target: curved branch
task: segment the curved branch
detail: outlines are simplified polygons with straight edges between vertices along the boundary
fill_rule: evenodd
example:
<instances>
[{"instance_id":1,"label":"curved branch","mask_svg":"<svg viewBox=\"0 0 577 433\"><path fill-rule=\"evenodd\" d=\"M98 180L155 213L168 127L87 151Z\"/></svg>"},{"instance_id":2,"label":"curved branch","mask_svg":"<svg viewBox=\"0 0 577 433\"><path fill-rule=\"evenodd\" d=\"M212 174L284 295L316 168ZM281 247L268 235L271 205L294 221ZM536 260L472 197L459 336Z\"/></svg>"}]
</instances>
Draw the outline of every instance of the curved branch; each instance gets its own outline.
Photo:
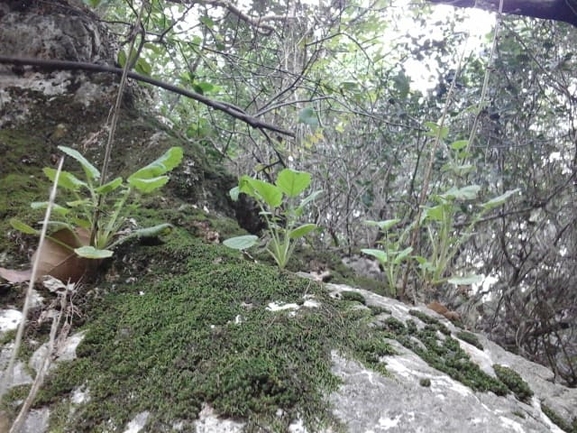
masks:
<instances>
[{"instance_id":1,"label":"curved branch","mask_svg":"<svg viewBox=\"0 0 577 433\"><path fill-rule=\"evenodd\" d=\"M155 86L200 102L214 109L224 112L229 115L246 123L254 128L270 130L283 135L294 137L295 133L262 121L255 117L247 113L242 109L232 104L213 100L204 96L161 81L156 79L133 72L128 72L128 77ZM81 70L96 73L101 72L122 75L124 69L104 65L82 62L27 58L0 55L0 64L11 64L23 66L36 66L44 69L53 70Z\"/></svg>"}]
</instances>

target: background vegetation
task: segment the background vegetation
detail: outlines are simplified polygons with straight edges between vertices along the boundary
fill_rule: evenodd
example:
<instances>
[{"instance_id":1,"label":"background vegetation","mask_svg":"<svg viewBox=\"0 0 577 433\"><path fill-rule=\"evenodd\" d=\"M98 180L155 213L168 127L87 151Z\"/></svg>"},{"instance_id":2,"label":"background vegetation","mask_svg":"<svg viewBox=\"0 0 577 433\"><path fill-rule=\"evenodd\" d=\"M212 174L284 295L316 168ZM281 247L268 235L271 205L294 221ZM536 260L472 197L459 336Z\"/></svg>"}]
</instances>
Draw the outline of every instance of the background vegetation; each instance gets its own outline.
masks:
<instances>
[{"instance_id":1,"label":"background vegetation","mask_svg":"<svg viewBox=\"0 0 577 433\"><path fill-rule=\"evenodd\" d=\"M123 43L118 63L134 62L135 71L181 87L222 105L218 111L197 100L154 89L152 93L161 119L201 146L210 157L239 175L250 174L271 182L285 166L312 174L312 190L324 190L304 217L321 228L313 241L315 249L335 249L346 255L383 244L377 227L363 224L364 220L399 220L393 230L399 240L404 230L410 233L397 248L412 247L413 256L432 257L442 240L455 249L445 264L440 279L425 281L417 262L402 263L402 286L410 286L417 299L438 298L459 307L469 325L481 328L506 347L553 368L563 381L577 387L577 289L574 270L577 262L576 148L576 124L575 29L567 24L504 16L492 56L492 18L480 11L455 10L421 1L375 0L250 0L234 3L218 0L152 0L145 4L139 21L140 3L130 1L85 0L88 5L116 32ZM420 225L423 210L444 203L448 189L478 186L474 196L452 197L444 221ZM447 284L448 277L473 273L484 276L486 281L471 288ZM503 204L479 216L479 206L492 198L517 189ZM139 41L131 57L127 50L133 36ZM446 129L436 130L430 123L437 124L443 116ZM464 150L453 144L471 137ZM480 32L471 30L478 22L487 24ZM259 128L263 122L276 128Z\"/></svg>"}]
</instances>

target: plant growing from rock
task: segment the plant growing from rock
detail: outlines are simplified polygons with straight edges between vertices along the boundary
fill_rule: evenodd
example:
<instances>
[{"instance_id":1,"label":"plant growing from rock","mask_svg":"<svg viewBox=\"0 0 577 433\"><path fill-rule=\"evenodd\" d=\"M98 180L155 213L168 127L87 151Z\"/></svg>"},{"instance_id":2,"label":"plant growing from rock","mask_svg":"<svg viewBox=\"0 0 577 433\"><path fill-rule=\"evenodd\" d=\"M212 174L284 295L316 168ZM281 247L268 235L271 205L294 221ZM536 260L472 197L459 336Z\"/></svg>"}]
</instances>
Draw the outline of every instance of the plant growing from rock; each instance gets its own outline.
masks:
<instances>
[{"instance_id":1,"label":"plant growing from rock","mask_svg":"<svg viewBox=\"0 0 577 433\"><path fill-rule=\"evenodd\" d=\"M126 179L119 177L105 183L101 182L101 172L79 152L69 147L59 146L60 151L78 162L82 168L84 176L80 178L68 171L62 171L57 180L57 187L69 193L74 198L62 205L55 204L52 212L58 216L47 223L53 234L48 235L50 252L36 252L45 256L61 254L60 262L73 262L79 258L100 260L112 256L114 248L132 238L157 236L172 227L166 223L150 227L130 231L124 230L127 221L138 204L138 199L135 193L151 193L166 184L169 178L166 174L180 164L184 153L181 147L170 148L158 159L135 172ZM39 234L39 231L14 218L11 222L13 227L27 234ZM48 178L54 182L56 178L56 169L46 167L43 171ZM34 202L30 205L34 209L46 209L49 202Z\"/></svg>"},{"instance_id":2,"label":"plant growing from rock","mask_svg":"<svg viewBox=\"0 0 577 433\"><path fill-rule=\"evenodd\" d=\"M383 268L392 294L396 295L401 284L400 279L402 269L413 260L417 262L421 280L425 286L431 288L446 282L457 285L469 285L481 282L482 277L473 273L465 275L453 275L451 268L452 262L464 243L474 235L476 226L488 212L502 205L520 189L510 190L481 204L474 204L482 187L474 184L462 186L457 186L475 167L466 162L470 157L467 140L458 140L449 145L449 162L442 167L442 171L450 176L455 185L440 193L432 193L428 195L427 202L421 206L418 218L401 231L394 231L395 225L401 221L397 219L381 221L365 221L370 225L377 226L383 235L379 249L363 249L362 252L376 258ZM426 253L414 254L409 237L418 228L425 232L427 244ZM448 129L429 122L430 135L444 138L448 133ZM467 216L462 211L466 210Z\"/></svg>"},{"instance_id":3,"label":"plant growing from rock","mask_svg":"<svg viewBox=\"0 0 577 433\"><path fill-rule=\"evenodd\" d=\"M299 224L300 219L307 205L313 201L322 191L315 191L299 201L299 196L310 186L312 176L308 173L285 168L279 174L274 184L244 175L239 180L239 185L230 191L230 196L236 201L240 193L244 193L256 200L261 211L260 213L267 223L266 234L268 238L266 250L273 258L280 270L285 268L294 250L297 240L305 236L316 228L316 224L309 223ZM258 240L258 236L252 235L246 235L228 239L223 242L228 247L239 250L245 250L255 245Z\"/></svg>"}]
</instances>

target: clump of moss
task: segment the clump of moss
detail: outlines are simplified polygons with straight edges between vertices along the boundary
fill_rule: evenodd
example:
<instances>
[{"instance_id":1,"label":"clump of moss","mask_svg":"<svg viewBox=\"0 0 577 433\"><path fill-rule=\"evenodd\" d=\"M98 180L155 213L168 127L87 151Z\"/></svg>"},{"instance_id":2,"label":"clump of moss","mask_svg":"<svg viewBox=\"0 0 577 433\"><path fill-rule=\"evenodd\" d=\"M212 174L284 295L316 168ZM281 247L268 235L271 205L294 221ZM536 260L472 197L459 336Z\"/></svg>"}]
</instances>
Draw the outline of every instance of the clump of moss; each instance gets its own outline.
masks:
<instances>
[{"instance_id":1,"label":"clump of moss","mask_svg":"<svg viewBox=\"0 0 577 433\"><path fill-rule=\"evenodd\" d=\"M384 307L370 305L369 308L371 311L373 316L377 316L383 314L392 314L392 311Z\"/></svg>"},{"instance_id":2,"label":"clump of moss","mask_svg":"<svg viewBox=\"0 0 577 433\"><path fill-rule=\"evenodd\" d=\"M353 348L355 354L355 358L359 359L365 366L383 374L388 374L386 370L386 364L382 362L382 358L385 356L395 355L396 353L390 344L385 341L386 335L375 330L368 330L366 335L360 336L358 335L352 336Z\"/></svg>"},{"instance_id":3,"label":"clump of moss","mask_svg":"<svg viewBox=\"0 0 577 433\"><path fill-rule=\"evenodd\" d=\"M450 335L451 331L442 323L438 320L419 310L411 309L408 313L415 317L416 317L424 323L425 323L428 328L437 330L442 333L446 335Z\"/></svg>"},{"instance_id":4,"label":"clump of moss","mask_svg":"<svg viewBox=\"0 0 577 433\"><path fill-rule=\"evenodd\" d=\"M476 347L481 350L485 350L483 346L478 339L478 338L475 334L465 331L460 331L456 333L456 337Z\"/></svg>"},{"instance_id":5,"label":"clump of moss","mask_svg":"<svg viewBox=\"0 0 577 433\"><path fill-rule=\"evenodd\" d=\"M36 405L63 402L76 386L84 383L90 390L91 399L68 417L52 420L52 429L74 424L77 433L96 431L110 420L116 425L125 425L136 413L147 410L155 414L146 431L158 431L174 420L190 421L195 419L203 403L209 403L221 416L243 418L250 426L260 424L276 425L280 422L276 414L279 407L286 415L284 428L297 417L304 417L306 424L333 423L325 396L339 386L339 379L331 373L330 350L342 348L376 370L385 373L382 356L393 353L382 334L364 324L358 328L343 320L342 302L333 299L317 284L265 266L240 260L233 251L188 238L184 232L176 231L165 245L140 248L135 258L117 258L131 265L120 270L132 276L130 266L137 270L138 284L118 284L93 305L85 339L77 349L78 359L60 365L56 374L52 374L37 398ZM302 303L303 294L312 295L323 306L296 310L296 319L286 311L270 311L267 307L271 302ZM68 414L65 410L56 409L55 413ZM364 338L357 338L361 332L367 332Z\"/></svg>"},{"instance_id":6,"label":"clump of moss","mask_svg":"<svg viewBox=\"0 0 577 433\"><path fill-rule=\"evenodd\" d=\"M421 378L419 382L420 386L425 387L430 387L431 385L431 380L427 378Z\"/></svg>"},{"instance_id":7,"label":"clump of moss","mask_svg":"<svg viewBox=\"0 0 577 433\"><path fill-rule=\"evenodd\" d=\"M528 385L517 372L508 367L503 366L498 364L494 364L493 369L498 378L511 390L520 401L526 402L533 396L533 392Z\"/></svg>"},{"instance_id":8,"label":"clump of moss","mask_svg":"<svg viewBox=\"0 0 577 433\"><path fill-rule=\"evenodd\" d=\"M390 332L394 335L403 335L407 333L407 328L403 322L393 317L387 317L382 323L382 327L386 330Z\"/></svg>"},{"instance_id":9,"label":"clump of moss","mask_svg":"<svg viewBox=\"0 0 577 433\"><path fill-rule=\"evenodd\" d=\"M423 323L428 324L435 325L440 323L439 320L419 310L413 309L409 310L409 314L420 319Z\"/></svg>"},{"instance_id":10,"label":"clump of moss","mask_svg":"<svg viewBox=\"0 0 577 433\"><path fill-rule=\"evenodd\" d=\"M471 361L467 353L462 350L457 340L446 334L441 339L435 326L427 325L422 329L417 329L413 322L410 326L407 321L409 335L401 335L397 337L399 342L417 354L431 366L447 374L454 379L476 391L491 391L498 395L506 395L508 391L507 387L500 381L484 373L477 364Z\"/></svg>"},{"instance_id":11,"label":"clump of moss","mask_svg":"<svg viewBox=\"0 0 577 433\"><path fill-rule=\"evenodd\" d=\"M366 305L366 301L364 296L360 293L355 291L341 291L340 294L341 299L345 301L357 302Z\"/></svg>"},{"instance_id":12,"label":"clump of moss","mask_svg":"<svg viewBox=\"0 0 577 433\"><path fill-rule=\"evenodd\" d=\"M547 405L541 402L541 409L546 416L556 425L562 430L568 433L577 433L577 417L574 417L570 425L563 417L562 417L556 412Z\"/></svg>"}]
</instances>

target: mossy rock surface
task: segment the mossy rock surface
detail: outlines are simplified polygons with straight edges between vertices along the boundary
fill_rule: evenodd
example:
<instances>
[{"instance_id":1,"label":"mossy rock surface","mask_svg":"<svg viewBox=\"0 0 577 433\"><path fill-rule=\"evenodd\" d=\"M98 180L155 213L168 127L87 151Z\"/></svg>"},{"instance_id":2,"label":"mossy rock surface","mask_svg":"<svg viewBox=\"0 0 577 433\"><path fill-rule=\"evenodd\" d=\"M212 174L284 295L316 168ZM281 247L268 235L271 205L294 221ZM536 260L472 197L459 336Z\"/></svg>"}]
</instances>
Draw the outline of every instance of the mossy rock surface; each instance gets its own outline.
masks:
<instances>
[{"instance_id":1,"label":"mossy rock surface","mask_svg":"<svg viewBox=\"0 0 577 433\"><path fill-rule=\"evenodd\" d=\"M339 380L331 372L330 352L334 349L361 350L367 364L377 365L380 356L389 353L386 344L376 338L364 340L367 347L357 348L352 343L351 329L341 320L340 301L331 298L320 285L270 267L245 261L237 253L220 246L207 245L178 230L165 245L138 248L133 257L118 258L127 265L117 279L134 281L129 284L113 284L101 287L107 293L91 300L85 338L77 350L78 359L64 364L50 377L36 402L37 406L48 404L64 404L74 388L84 384L90 391L90 401L76 410L72 418L52 419L53 429L73 424L76 432L100 431L110 418L115 426L123 426L137 413L147 410L154 414L154 420L146 425L147 431L158 431L176 420L193 421L204 403L209 403L220 415L248 420L249 425L263 421L281 431L298 417L303 417L310 426L332 423L325 396L339 386ZM302 307L297 310L271 311L269 303L302 305L305 297L318 302L316 307ZM285 415L280 418L275 414L281 408ZM130 278L140 274L135 281Z\"/></svg>"}]
</instances>

